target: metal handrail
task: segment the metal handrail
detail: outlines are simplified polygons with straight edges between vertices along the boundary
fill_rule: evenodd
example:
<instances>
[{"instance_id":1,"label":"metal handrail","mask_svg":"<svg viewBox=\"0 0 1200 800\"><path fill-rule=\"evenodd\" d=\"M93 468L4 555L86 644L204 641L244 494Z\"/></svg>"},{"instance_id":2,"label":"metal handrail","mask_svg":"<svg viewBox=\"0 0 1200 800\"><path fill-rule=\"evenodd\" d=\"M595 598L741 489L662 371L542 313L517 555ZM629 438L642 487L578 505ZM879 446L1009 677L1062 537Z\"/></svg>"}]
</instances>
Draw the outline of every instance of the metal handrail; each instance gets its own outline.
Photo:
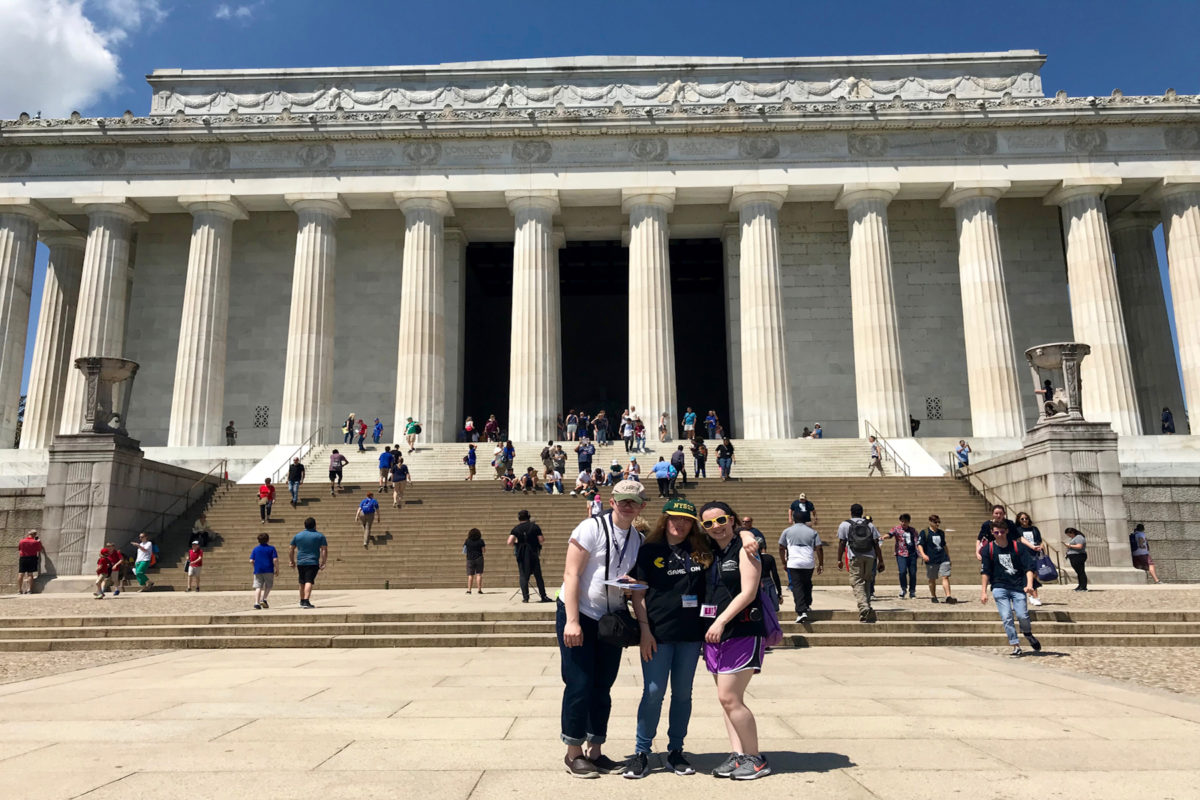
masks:
<instances>
[{"instance_id":1,"label":"metal handrail","mask_svg":"<svg viewBox=\"0 0 1200 800\"><path fill-rule=\"evenodd\" d=\"M911 470L908 464L899 454L892 445L888 442L869 420L864 419L863 423L868 435L873 435L881 445L885 457L892 461L897 471L901 472L907 477L911 476Z\"/></svg>"},{"instance_id":2,"label":"metal handrail","mask_svg":"<svg viewBox=\"0 0 1200 800\"><path fill-rule=\"evenodd\" d=\"M970 489L991 504L1003 506L1007 509L1011 509L1012 505L999 495L997 491L973 470L968 466L956 467L951 473L957 479L965 479ZM1051 555L1059 576L1058 582L1062 583L1066 581L1062 567L1061 554L1043 535L1042 545ZM949 453L956 465L957 457L953 450Z\"/></svg>"},{"instance_id":3,"label":"metal handrail","mask_svg":"<svg viewBox=\"0 0 1200 800\"><path fill-rule=\"evenodd\" d=\"M182 493L176 499L170 506L158 513L154 519L158 523L156 535L162 535L165 531L167 526L164 520L182 502L181 512L189 507L192 501L191 494L194 489L202 483L216 488L229 482L227 475L227 469L228 463L227 459L221 459L201 477L195 481ZM218 473L216 483L212 484L210 479L213 475L214 471Z\"/></svg>"},{"instance_id":4,"label":"metal handrail","mask_svg":"<svg viewBox=\"0 0 1200 800\"><path fill-rule=\"evenodd\" d=\"M284 460L283 466L274 471L271 476L272 483L278 484L282 476L288 468L293 458L300 457L302 460L307 454L316 444L314 441L320 433L320 429L318 428Z\"/></svg>"}]
</instances>

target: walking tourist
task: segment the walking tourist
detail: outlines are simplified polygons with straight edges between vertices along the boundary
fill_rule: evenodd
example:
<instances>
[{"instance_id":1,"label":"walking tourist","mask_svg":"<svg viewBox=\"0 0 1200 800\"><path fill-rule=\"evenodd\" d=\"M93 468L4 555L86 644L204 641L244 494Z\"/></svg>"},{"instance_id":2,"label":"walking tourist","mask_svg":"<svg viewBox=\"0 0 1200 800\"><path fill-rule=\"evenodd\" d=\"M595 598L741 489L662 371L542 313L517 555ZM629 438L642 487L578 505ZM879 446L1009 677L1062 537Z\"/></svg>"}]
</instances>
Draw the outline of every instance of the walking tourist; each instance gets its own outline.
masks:
<instances>
[{"instance_id":1,"label":"walking tourist","mask_svg":"<svg viewBox=\"0 0 1200 800\"><path fill-rule=\"evenodd\" d=\"M862 506L856 502L850 509L850 518L840 524L838 530L838 565L841 570L845 558L859 614L859 621L863 623L875 623L876 617L870 601L872 593L870 589L874 573L884 571L880 546L881 537L875 526L864 516Z\"/></svg>"},{"instance_id":2,"label":"walking tourist","mask_svg":"<svg viewBox=\"0 0 1200 800\"><path fill-rule=\"evenodd\" d=\"M991 516L981 524L980 530L977 536L976 549L976 558L981 560L980 551L986 544L994 540L992 526L997 523L1004 524L1008 532L1008 540L1013 541L1019 538L1015 523L1007 518L1005 506L996 503L991 510Z\"/></svg>"},{"instance_id":3,"label":"walking tourist","mask_svg":"<svg viewBox=\"0 0 1200 800\"><path fill-rule=\"evenodd\" d=\"M203 553L199 541L193 541L186 555L186 573L188 577L187 587L184 592L200 591L200 577L203 564Z\"/></svg>"},{"instance_id":4,"label":"walking tourist","mask_svg":"<svg viewBox=\"0 0 1200 800\"><path fill-rule=\"evenodd\" d=\"M26 534L18 543L18 582L19 594L32 594L35 580L40 571L41 557L44 549L37 530L31 529Z\"/></svg>"},{"instance_id":5,"label":"walking tourist","mask_svg":"<svg viewBox=\"0 0 1200 800\"><path fill-rule=\"evenodd\" d=\"M798 495L797 499L792 502L789 508L789 524L805 523L806 524L817 524L817 514L815 509L815 505L812 501L808 500L806 494L802 492Z\"/></svg>"},{"instance_id":6,"label":"walking tourist","mask_svg":"<svg viewBox=\"0 0 1200 800\"><path fill-rule=\"evenodd\" d=\"M948 550L945 531L941 529L940 515L932 514L928 518L928 527L920 532L917 547L917 554L924 564L932 603L938 603L937 590L937 581L941 580L945 601L948 605L959 602L952 596L950 583L951 571L951 561Z\"/></svg>"},{"instance_id":7,"label":"walking tourist","mask_svg":"<svg viewBox=\"0 0 1200 800\"><path fill-rule=\"evenodd\" d=\"M304 520L304 529L293 536L289 549L289 565L297 570L299 586L300 608L312 609L311 596L318 573L325 568L328 556L328 543L325 536L316 529L316 521L312 516Z\"/></svg>"},{"instance_id":8,"label":"walking tourist","mask_svg":"<svg viewBox=\"0 0 1200 800\"><path fill-rule=\"evenodd\" d=\"M139 592L145 592L155 585L150 581L146 573L155 560L155 549L147 534L142 532L135 541L130 543L137 548L134 571L136 579L140 587Z\"/></svg>"},{"instance_id":9,"label":"walking tourist","mask_svg":"<svg viewBox=\"0 0 1200 800\"><path fill-rule=\"evenodd\" d=\"M1172 413L1168 407L1163 407L1161 417L1161 432L1165 435L1172 435L1176 433L1175 425Z\"/></svg>"},{"instance_id":10,"label":"walking tourist","mask_svg":"<svg viewBox=\"0 0 1200 800\"><path fill-rule=\"evenodd\" d=\"M669 416L668 412L664 411L660 415L658 426L659 441L666 442L670 441L670 437Z\"/></svg>"},{"instance_id":11,"label":"walking tourist","mask_svg":"<svg viewBox=\"0 0 1200 800\"><path fill-rule=\"evenodd\" d=\"M121 566L124 560L122 555L112 542L107 542L99 553L96 572L97 576L95 585L96 589L92 596L98 599L104 599L107 584L111 584L114 589L114 596L119 595L120 591L118 584Z\"/></svg>"},{"instance_id":12,"label":"walking tourist","mask_svg":"<svg viewBox=\"0 0 1200 800\"><path fill-rule=\"evenodd\" d=\"M475 428L475 424L472 417L468 416L465 419L463 428L464 434L464 441L469 442L478 442L478 434Z\"/></svg>"},{"instance_id":13,"label":"walking tourist","mask_svg":"<svg viewBox=\"0 0 1200 800\"><path fill-rule=\"evenodd\" d=\"M1033 551L1035 561L1045 550L1040 530L1033 524L1029 514L1025 512L1019 512L1016 517L1015 528L1019 538L1013 540L1019 545L1024 545ZM1038 590L1042 585L1037 578L1035 569L1035 575L1033 583L1033 591L1029 593L1028 604L1034 606L1041 606L1042 602L1039 597Z\"/></svg>"},{"instance_id":14,"label":"walking tourist","mask_svg":"<svg viewBox=\"0 0 1200 800\"><path fill-rule=\"evenodd\" d=\"M678 445L676 450L671 453L670 458L670 462L676 473L676 478L672 480L671 493L673 495L677 494L676 486L676 482L680 483L685 489L687 486L686 463L686 458L683 445Z\"/></svg>"},{"instance_id":15,"label":"walking tourist","mask_svg":"<svg viewBox=\"0 0 1200 800\"><path fill-rule=\"evenodd\" d=\"M593 424L595 439L597 446L603 446L610 443L608 435L609 429L607 416L605 411L601 410L593 420Z\"/></svg>"},{"instance_id":16,"label":"walking tourist","mask_svg":"<svg viewBox=\"0 0 1200 800\"><path fill-rule=\"evenodd\" d=\"M983 548L980 603L988 603L988 590L989 584L1010 645L1012 649L1010 656L1020 657L1022 653L1017 632L1017 625L1035 652L1041 650L1041 644L1032 632L1026 602L1026 595L1031 592L1034 578L1034 557L1031 550L1021 546L1009 539L1009 528L1002 520L993 524L992 531L993 539Z\"/></svg>"},{"instance_id":17,"label":"walking tourist","mask_svg":"<svg viewBox=\"0 0 1200 800\"><path fill-rule=\"evenodd\" d=\"M553 469L564 476L567 474L567 454L563 449L561 444L557 444L552 455Z\"/></svg>"},{"instance_id":18,"label":"walking tourist","mask_svg":"<svg viewBox=\"0 0 1200 800\"><path fill-rule=\"evenodd\" d=\"M702 651L704 628L699 601L704 592L705 576L713 560L693 504L683 499L672 499L664 506L662 514L640 548L632 577L647 588L634 591L632 604L640 629L640 651L643 680L643 691L637 714L635 753L625 765L624 777L634 779L645 777L650 771L649 760L668 684L671 688L666 765L677 775L692 775L695 771L684 755L683 750L692 711L692 692L697 662Z\"/></svg>"},{"instance_id":19,"label":"walking tourist","mask_svg":"<svg viewBox=\"0 0 1200 800\"><path fill-rule=\"evenodd\" d=\"M867 477L870 477L877 469L880 477L884 476L884 470L881 458L882 455L880 447L875 436L869 436L869 468Z\"/></svg>"},{"instance_id":20,"label":"walking tourist","mask_svg":"<svg viewBox=\"0 0 1200 800\"><path fill-rule=\"evenodd\" d=\"M1132 561L1134 567L1148 573L1156 584L1161 583L1156 572L1156 568L1150 553L1143 523L1137 523L1133 531L1130 535L1130 542Z\"/></svg>"},{"instance_id":21,"label":"walking tourist","mask_svg":"<svg viewBox=\"0 0 1200 800\"><path fill-rule=\"evenodd\" d=\"M364 442L368 431L368 425L364 419L359 422L359 427L357 437L358 452L365 452Z\"/></svg>"},{"instance_id":22,"label":"walking tourist","mask_svg":"<svg viewBox=\"0 0 1200 800\"><path fill-rule=\"evenodd\" d=\"M814 570L817 575L823 574L823 543L819 534L801 514L782 532L779 542L780 559L783 560L792 590L797 623L806 622L812 609L813 595L813 580Z\"/></svg>"},{"instance_id":23,"label":"walking tourist","mask_svg":"<svg viewBox=\"0 0 1200 800\"><path fill-rule=\"evenodd\" d=\"M375 418L372 433L372 439L374 444L379 444L383 430L383 426L379 418Z\"/></svg>"},{"instance_id":24,"label":"walking tourist","mask_svg":"<svg viewBox=\"0 0 1200 800\"><path fill-rule=\"evenodd\" d=\"M593 456L596 450L594 445L584 435L574 449L577 455L578 461L578 467L581 472L586 471L590 473Z\"/></svg>"},{"instance_id":25,"label":"walking tourist","mask_svg":"<svg viewBox=\"0 0 1200 800\"><path fill-rule=\"evenodd\" d=\"M258 494L258 503L260 511L260 524L267 524L270 519L271 512L276 495L276 491L270 478L264 478L263 484L259 487Z\"/></svg>"},{"instance_id":26,"label":"walking tourist","mask_svg":"<svg viewBox=\"0 0 1200 800\"><path fill-rule=\"evenodd\" d=\"M710 409L705 418L704 422L707 433L707 438L712 439L716 438L719 421L715 411Z\"/></svg>"},{"instance_id":27,"label":"walking tourist","mask_svg":"<svg viewBox=\"0 0 1200 800\"><path fill-rule=\"evenodd\" d=\"M329 473L329 478L331 486L330 493L332 497L341 489L343 476L343 466L350 462L334 448L330 456Z\"/></svg>"},{"instance_id":28,"label":"walking tourist","mask_svg":"<svg viewBox=\"0 0 1200 800\"><path fill-rule=\"evenodd\" d=\"M576 441L576 433L579 427L579 417L574 409L570 409L565 420L566 425L567 441Z\"/></svg>"},{"instance_id":29,"label":"walking tourist","mask_svg":"<svg viewBox=\"0 0 1200 800\"><path fill-rule=\"evenodd\" d=\"M634 452L635 448L635 425L631 417L625 417L621 423L621 431L626 453Z\"/></svg>"},{"instance_id":30,"label":"walking tourist","mask_svg":"<svg viewBox=\"0 0 1200 800\"><path fill-rule=\"evenodd\" d=\"M762 587L770 595L775 611L779 610L782 593L782 585L778 571L775 557L768 551L765 537L761 531L753 526L753 518L749 515L742 517L740 530L753 536L758 548L752 553L761 563Z\"/></svg>"},{"instance_id":31,"label":"walking tourist","mask_svg":"<svg viewBox=\"0 0 1200 800\"><path fill-rule=\"evenodd\" d=\"M1072 569L1077 574L1077 586L1073 591L1088 591L1088 583L1085 564L1087 560L1086 543L1086 538L1082 532L1072 527L1068 527L1065 531L1065 535L1070 538L1064 543L1067 550L1066 557Z\"/></svg>"},{"instance_id":32,"label":"walking tourist","mask_svg":"<svg viewBox=\"0 0 1200 800\"><path fill-rule=\"evenodd\" d=\"M750 680L763 666L765 629L759 595L761 574L759 561L741 545L736 534L738 517L730 506L720 501L710 501L700 509L701 524L715 545L711 579L705 579L705 590L701 616L711 621L705 636L704 659L709 672L713 674L731 746L731 754L711 772L716 777L751 780L767 776L771 770L766 758L759 752L756 720L743 699Z\"/></svg>"},{"instance_id":33,"label":"walking tourist","mask_svg":"<svg viewBox=\"0 0 1200 800\"><path fill-rule=\"evenodd\" d=\"M697 479L701 477L706 478L706 465L708 454L708 449L703 439L696 439L692 441L691 450L694 461L694 474Z\"/></svg>"},{"instance_id":34,"label":"walking tourist","mask_svg":"<svg viewBox=\"0 0 1200 800\"><path fill-rule=\"evenodd\" d=\"M274 578L279 568L277 549L269 544L270 535L263 531L257 536L258 545L252 549L250 556L253 572L253 587L255 594L254 610L269 609L268 598L273 586Z\"/></svg>"},{"instance_id":35,"label":"walking tourist","mask_svg":"<svg viewBox=\"0 0 1200 800\"><path fill-rule=\"evenodd\" d=\"M299 491L304 479L306 470L304 466L300 461L299 457L294 457L292 462L288 467L288 485L290 496L290 503L293 508L297 507L299 502ZM202 542L202 545L206 546L206 542Z\"/></svg>"},{"instance_id":36,"label":"walking tourist","mask_svg":"<svg viewBox=\"0 0 1200 800\"><path fill-rule=\"evenodd\" d=\"M667 462L664 457L660 456L658 461L652 469L652 473L656 480L658 485L658 494L659 498L665 498L669 496L671 492L672 472L671 462Z\"/></svg>"},{"instance_id":37,"label":"walking tourist","mask_svg":"<svg viewBox=\"0 0 1200 800\"><path fill-rule=\"evenodd\" d=\"M381 453L378 459L379 475L379 491L382 493L388 491L388 483L392 467L395 462L396 455L392 452L390 446L385 446L383 453Z\"/></svg>"},{"instance_id":38,"label":"walking tourist","mask_svg":"<svg viewBox=\"0 0 1200 800\"><path fill-rule=\"evenodd\" d=\"M689 406L685 412L682 422L684 434L687 439L692 440L695 438L695 427L697 415Z\"/></svg>"},{"instance_id":39,"label":"walking tourist","mask_svg":"<svg viewBox=\"0 0 1200 800\"><path fill-rule=\"evenodd\" d=\"M468 444L468 452L463 458L463 462L467 467L468 473L465 481L473 481L476 474L477 452L476 444Z\"/></svg>"},{"instance_id":40,"label":"walking tourist","mask_svg":"<svg viewBox=\"0 0 1200 800\"><path fill-rule=\"evenodd\" d=\"M394 508L403 509L404 497L408 485L412 480L410 469L404 462L403 457L399 456L398 449L392 451L395 458L391 468L390 476Z\"/></svg>"},{"instance_id":41,"label":"walking tourist","mask_svg":"<svg viewBox=\"0 0 1200 800\"><path fill-rule=\"evenodd\" d=\"M553 463L554 457L554 445L553 441L548 441L546 446L544 447L539 456L543 468L543 472L549 471L553 471L554 467Z\"/></svg>"},{"instance_id":42,"label":"walking tourist","mask_svg":"<svg viewBox=\"0 0 1200 800\"><path fill-rule=\"evenodd\" d=\"M614 487L609 511L579 523L570 536L556 614L556 627L564 686L561 713L561 738L567 747L563 764L573 777L592 778L621 769L621 765L602 754L611 708L611 688L619 672L622 652L620 646L599 640L599 621L603 615L626 608L622 589L604 583L627 575L635 568L642 537L632 524L646 503L643 485L634 481L623 481Z\"/></svg>"},{"instance_id":43,"label":"walking tourist","mask_svg":"<svg viewBox=\"0 0 1200 800\"><path fill-rule=\"evenodd\" d=\"M894 554L896 558L900 588L899 599L903 599L907 596L915 600L916 595L917 571L918 554L917 549L919 534L911 525L911 516L907 513L902 513L898 519L900 523L883 536L889 539L894 539Z\"/></svg>"},{"instance_id":44,"label":"walking tourist","mask_svg":"<svg viewBox=\"0 0 1200 800\"><path fill-rule=\"evenodd\" d=\"M237 431L235 427L234 420L230 420L225 429L226 446L232 446L236 445L237 435Z\"/></svg>"},{"instance_id":45,"label":"walking tourist","mask_svg":"<svg viewBox=\"0 0 1200 800\"><path fill-rule=\"evenodd\" d=\"M484 558L486 546L481 533L478 528L470 528L462 549L466 559L467 586L466 593L471 594L472 584L476 587L479 594L483 594L482 587L484 568Z\"/></svg>"},{"instance_id":46,"label":"walking tourist","mask_svg":"<svg viewBox=\"0 0 1200 800\"><path fill-rule=\"evenodd\" d=\"M723 482L731 479L731 469L736 460L734 453L735 447L727 437L722 439L721 444L717 446L717 460Z\"/></svg>"},{"instance_id":47,"label":"walking tourist","mask_svg":"<svg viewBox=\"0 0 1200 800\"><path fill-rule=\"evenodd\" d=\"M646 441L646 429L642 420L638 418L634 420L634 429L635 449L639 452L647 452Z\"/></svg>"},{"instance_id":48,"label":"walking tourist","mask_svg":"<svg viewBox=\"0 0 1200 800\"><path fill-rule=\"evenodd\" d=\"M544 541L544 535L537 523L532 521L529 510L521 509L517 515L518 523L511 531L506 543L512 547L518 568L520 590L525 603L529 602L529 578L534 577L541 603L552 602L546 592L540 564L540 554Z\"/></svg>"},{"instance_id":49,"label":"walking tourist","mask_svg":"<svg viewBox=\"0 0 1200 800\"><path fill-rule=\"evenodd\" d=\"M344 436L343 443L350 444L354 439L356 428L355 412L350 412L345 421L342 430Z\"/></svg>"},{"instance_id":50,"label":"walking tourist","mask_svg":"<svg viewBox=\"0 0 1200 800\"><path fill-rule=\"evenodd\" d=\"M206 516L202 511L192 528L192 538L200 541L202 548L208 548L212 532L207 522Z\"/></svg>"},{"instance_id":51,"label":"walking tourist","mask_svg":"<svg viewBox=\"0 0 1200 800\"><path fill-rule=\"evenodd\" d=\"M493 480L502 478L507 470L508 466L504 460L505 452L505 446L501 443L497 443L493 451L493 456L491 464L494 469L495 473Z\"/></svg>"},{"instance_id":52,"label":"walking tourist","mask_svg":"<svg viewBox=\"0 0 1200 800\"><path fill-rule=\"evenodd\" d=\"M367 492L366 496L360 503L356 512L356 520L363 529L363 547L367 548L371 538L371 529L376 518L376 514L379 510L379 505L372 492Z\"/></svg>"}]
</instances>

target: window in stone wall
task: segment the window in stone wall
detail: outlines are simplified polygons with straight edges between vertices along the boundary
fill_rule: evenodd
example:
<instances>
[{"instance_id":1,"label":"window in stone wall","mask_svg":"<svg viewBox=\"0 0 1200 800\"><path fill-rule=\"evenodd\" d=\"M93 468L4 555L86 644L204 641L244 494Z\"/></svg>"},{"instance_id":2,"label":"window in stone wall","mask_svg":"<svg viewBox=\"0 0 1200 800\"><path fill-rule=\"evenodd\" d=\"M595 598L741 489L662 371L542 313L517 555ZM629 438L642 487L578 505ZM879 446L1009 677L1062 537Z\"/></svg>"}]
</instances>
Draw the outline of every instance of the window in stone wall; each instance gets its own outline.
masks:
<instances>
[{"instance_id":1,"label":"window in stone wall","mask_svg":"<svg viewBox=\"0 0 1200 800\"><path fill-rule=\"evenodd\" d=\"M269 428L269 406L264 405L260 405L255 407L254 422L253 428Z\"/></svg>"},{"instance_id":2,"label":"window in stone wall","mask_svg":"<svg viewBox=\"0 0 1200 800\"><path fill-rule=\"evenodd\" d=\"M925 417L929 420L942 420L942 402L940 397L925 397Z\"/></svg>"}]
</instances>

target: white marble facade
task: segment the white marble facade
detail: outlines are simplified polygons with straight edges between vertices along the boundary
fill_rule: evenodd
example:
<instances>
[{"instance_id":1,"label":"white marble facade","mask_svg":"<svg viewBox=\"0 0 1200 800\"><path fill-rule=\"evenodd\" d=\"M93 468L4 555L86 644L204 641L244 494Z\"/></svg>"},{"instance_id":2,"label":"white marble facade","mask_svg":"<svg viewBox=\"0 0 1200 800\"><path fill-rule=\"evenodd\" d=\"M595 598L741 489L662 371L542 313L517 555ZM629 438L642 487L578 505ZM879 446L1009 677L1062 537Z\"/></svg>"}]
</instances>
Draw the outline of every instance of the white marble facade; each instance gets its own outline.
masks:
<instances>
[{"instance_id":1,"label":"white marble facade","mask_svg":"<svg viewBox=\"0 0 1200 800\"><path fill-rule=\"evenodd\" d=\"M555 278L562 241L615 240L631 230L631 271L649 300L630 317L668 330L672 309L663 306L668 237L721 239L725 255L728 369L734 431L750 437L788 437L819 421L830 436L859 436L868 422L888 436L907 436L909 414L922 422L922 436L1010 436L1036 418L1035 397L1019 353L1033 344L1081 337L1103 352L1086 413L1126 434L1156 431L1156 406L1180 404L1182 395L1166 326L1139 324L1140 316L1164 308L1161 286L1129 277L1150 263L1145 231L1166 214L1175 308L1194 319L1194 235L1200 215L1200 102L1185 96L1075 98L1042 96L1037 53L835 59L574 59L377 69L153 73L151 116L0 122L0 242L85 243L82 284L69 265L52 272L58 315L34 348L33 447L46 446L49 431L65 430L64 362L89 341L140 363L131 422L146 445L199 446L219 442L224 420L237 419L242 444L298 443L311 435L328 441L350 410L395 432L397 418L422 417L428 439L451 439L462 410L464 246L470 241L515 243L514 314L532 336L500 335L512 347L511 427L529 438L548 438L563 380ZM673 397L676 341L633 354L657 379L629 381L633 403L705 406L705 398ZM28 318L28 254L22 245L0 249L1 320ZM1185 385L1200 391L1196 324L1179 326ZM24 335L0 330L7 376ZM1155 353L1151 371L1136 353Z\"/></svg>"}]
</instances>

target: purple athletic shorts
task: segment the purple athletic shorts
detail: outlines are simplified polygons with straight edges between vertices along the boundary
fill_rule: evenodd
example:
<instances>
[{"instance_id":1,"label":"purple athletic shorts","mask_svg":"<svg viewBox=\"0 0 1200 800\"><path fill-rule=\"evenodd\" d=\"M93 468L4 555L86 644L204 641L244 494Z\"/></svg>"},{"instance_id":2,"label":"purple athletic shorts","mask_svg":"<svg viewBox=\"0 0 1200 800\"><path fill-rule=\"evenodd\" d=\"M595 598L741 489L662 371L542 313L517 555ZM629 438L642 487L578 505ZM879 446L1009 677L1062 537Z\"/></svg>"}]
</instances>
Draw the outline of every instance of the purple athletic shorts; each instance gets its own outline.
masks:
<instances>
[{"instance_id":1,"label":"purple athletic shorts","mask_svg":"<svg viewBox=\"0 0 1200 800\"><path fill-rule=\"evenodd\" d=\"M733 673L753 669L755 673L761 672L764 650L762 637L737 637L715 644L706 642L704 646L704 655L706 666L709 672L715 674Z\"/></svg>"}]
</instances>

